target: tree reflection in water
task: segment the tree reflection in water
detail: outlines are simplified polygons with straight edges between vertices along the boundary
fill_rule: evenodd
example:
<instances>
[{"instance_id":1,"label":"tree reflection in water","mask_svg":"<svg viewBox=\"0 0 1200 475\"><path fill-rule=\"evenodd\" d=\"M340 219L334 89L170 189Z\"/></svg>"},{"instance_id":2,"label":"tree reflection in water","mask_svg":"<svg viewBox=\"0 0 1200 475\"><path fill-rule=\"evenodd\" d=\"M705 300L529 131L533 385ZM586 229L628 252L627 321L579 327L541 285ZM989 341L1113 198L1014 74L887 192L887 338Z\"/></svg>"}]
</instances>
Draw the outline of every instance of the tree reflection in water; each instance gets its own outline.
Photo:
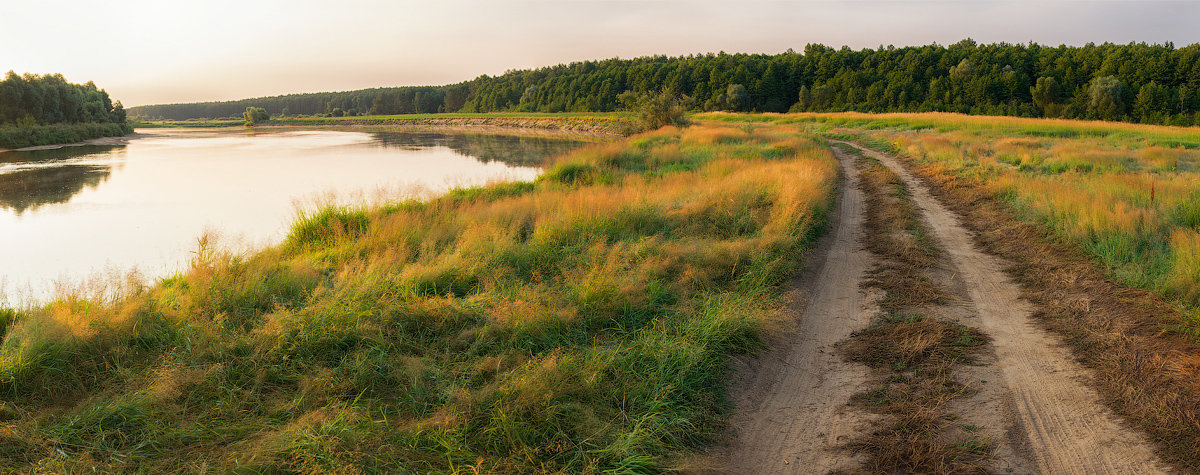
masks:
<instances>
[{"instance_id":1,"label":"tree reflection in water","mask_svg":"<svg viewBox=\"0 0 1200 475\"><path fill-rule=\"evenodd\" d=\"M49 204L66 203L85 189L98 187L109 179L113 171L123 166L126 145L90 145L43 150L0 153L0 210L13 210L17 216ZM474 158L482 162L499 162L514 166L542 166L548 158L570 151L583 144L577 139L557 137L483 134L458 134L407 132L374 132L367 146L411 150L420 150L438 147L446 147L461 155Z\"/></svg>"},{"instance_id":2,"label":"tree reflection in water","mask_svg":"<svg viewBox=\"0 0 1200 475\"><path fill-rule=\"evenodd\" d=\"M0 210L12 210L18 215L50 204L65 203L86 188L95 188L109 179L115 165L118 169L122 164L119 159L124 155L125 145L90 145L55 149L0 153Z\"/></svg>"},{"instance_id":3,"label":"tree reflection in water","mask_svg":"<svg viewBox=\"0 0 1200 475\"><path fill-rule=\"evenodd\" d=\"M455 134L408 132L376 132L372 134L375 143L387 147L414 150L432 147L447 147L461 155L475 158L484 163L495 161L516 166L541 166L549 158L577 148L582 144L578 139L556 137L480 134L465 133Z\"/></svg>"}]
</instances>

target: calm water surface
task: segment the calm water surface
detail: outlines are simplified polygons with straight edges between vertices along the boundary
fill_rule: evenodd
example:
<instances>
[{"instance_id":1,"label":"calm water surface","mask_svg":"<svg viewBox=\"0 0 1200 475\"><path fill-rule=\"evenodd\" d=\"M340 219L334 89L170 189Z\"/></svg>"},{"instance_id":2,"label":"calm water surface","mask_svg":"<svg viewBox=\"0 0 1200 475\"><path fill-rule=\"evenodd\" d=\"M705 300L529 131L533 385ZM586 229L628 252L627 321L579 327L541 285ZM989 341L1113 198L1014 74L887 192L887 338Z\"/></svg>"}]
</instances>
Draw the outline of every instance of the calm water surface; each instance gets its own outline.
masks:
<instances>
[{"instance_id":1,"label":"calm water surface","mask_svg":"<svg viewBox=\"0 0 1200 475\"><path fill-rule=\"evenodd\" d=\"M224 130L144 130L126 145L68 147L52 150L0 153L0 298L13 303L41 300L53 294L56 285L75 284L97 275L125 273L134 268L147 277L160 277L180 269L195 249L198 236L212 230L222 242L242 249L281 241L300 208L311 208L315 202L357 202L412 189L434 194L454 187L503 180L529 180L537 176L543 158L578 147L581 143L564 139L487 135L394 132L376 133L318 130L256 132Z\"/></svg>"}]
</instances>

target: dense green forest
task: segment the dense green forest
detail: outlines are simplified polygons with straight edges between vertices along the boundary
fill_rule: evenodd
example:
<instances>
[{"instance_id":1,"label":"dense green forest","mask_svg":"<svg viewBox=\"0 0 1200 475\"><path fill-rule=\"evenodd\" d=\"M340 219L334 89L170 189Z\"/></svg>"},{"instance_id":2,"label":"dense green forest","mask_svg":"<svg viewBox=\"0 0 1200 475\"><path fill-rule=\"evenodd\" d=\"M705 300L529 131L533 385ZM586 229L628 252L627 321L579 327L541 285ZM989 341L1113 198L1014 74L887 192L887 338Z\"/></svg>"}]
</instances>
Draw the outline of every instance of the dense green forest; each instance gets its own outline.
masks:
<instances>
[{"instance_id":1,"label":"dense green forest","mask_svg":"<svg viewBox=\"0 0 1200 475\"><path fill-rule=\"evenodd\" d=\"M692 108L705 110L914 112L943 111L978 114L1118 120L1181 125L1200 124L1200 43L1177 49L1173 44L1154 45L1142 43L1051 47L1035 44L980 44L968 39L949 46L887 47L857 50L812 44L800 52L789 51L781 54L710 54L675 57L659 56L579 62L531 70L510 71L494 78L486 75L467 82L446 86L385 88L333 93L300 94L226 102L132 107L133 114L149 118L182 119L240 116L247 106L265 107L272 115L351 114L381 114L519 111L558 112L612 111L620 107L619 95L624 91L642 92L669 90L692 98Z\"/></svg>"},{"instance_id":2,"label":"dense green forest","mask_svg":"<svg viewBox=\"0 0 1200 475\"><path fill-rule=\"evenodd\" d=\"M10 70L0 84L0 124L45 125L67 123L125 123L127 114L119 101L113 102L106 91L97 88L94 83L74 84L67 82L61 74L36 75L32 74L18 75Z\"/></svg>"},{"instance_id":3,"label":"dense green forest","mask_svg":"<svg viewBox=\"0 0 1200 475\"><path fill-rule=\"evenodd\" d=\"M61 74L36 75L32 74L19 75L10 70L0 84L0 148L10 148L58 143L72 142L105 136L116 136L131 133L132 129L127 123L125 110L119 101L114 102L104 90L98 89L94 83L76 84L69 83Z\"/></svg>"}]
</instances>

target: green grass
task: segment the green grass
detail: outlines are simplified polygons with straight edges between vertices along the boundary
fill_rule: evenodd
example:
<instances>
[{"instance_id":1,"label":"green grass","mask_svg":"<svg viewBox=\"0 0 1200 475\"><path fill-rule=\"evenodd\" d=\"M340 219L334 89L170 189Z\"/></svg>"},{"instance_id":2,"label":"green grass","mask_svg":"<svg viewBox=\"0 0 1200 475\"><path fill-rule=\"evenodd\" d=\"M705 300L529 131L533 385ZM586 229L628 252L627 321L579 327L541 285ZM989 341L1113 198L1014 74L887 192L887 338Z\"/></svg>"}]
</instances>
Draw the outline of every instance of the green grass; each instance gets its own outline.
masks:
<instances>
[{"instance_id":1,"label":"green grass","mask_svg":"<svg viewBox=\"0 0 1200 475\"><path fill-rule=\"evenodd\" d=\"M4 314L12 323L0 347L0 471L291 472L646 472L663 470L721 437L726 412L724 377L730 355L751 351L775 324L783 304L782 289L824 225L836 179L836 162L818 140L790 128L760 127L751 132L720 126L699 126L683 130L668 128L615 143L590 146L557 159L537 182L455 190L431 201L390 203L377 208L324 207L299 216L283 244L250 255L232 255L203 238L187 271L112 300L68 294L37 308Z\"/></svg>"},{"instance_id":2,"label":"green grass","mask_svg":"<svg viewBox=\"0 0 1200 475\"><path fill-rule=\"evenodd\" d=\"M28 127L8 126L0 126L0 149L72 143L103 137L120 136L132 133L132 126L128 124L104 123L83 123L79 124L64 124L40 125Z\"/></svg>"}]
</instances>

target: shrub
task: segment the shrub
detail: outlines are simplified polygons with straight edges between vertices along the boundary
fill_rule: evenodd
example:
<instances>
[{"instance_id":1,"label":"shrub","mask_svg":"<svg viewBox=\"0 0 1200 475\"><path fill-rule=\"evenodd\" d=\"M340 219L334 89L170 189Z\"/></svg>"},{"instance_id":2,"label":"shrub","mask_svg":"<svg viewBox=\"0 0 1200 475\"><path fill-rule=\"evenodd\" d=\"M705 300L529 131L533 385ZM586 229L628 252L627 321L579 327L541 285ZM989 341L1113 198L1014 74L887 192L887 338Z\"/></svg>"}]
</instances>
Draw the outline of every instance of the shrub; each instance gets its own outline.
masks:
<instances>
[{"instance_id":1,"label":"shrub","mask_svg":"<svg viewBox=\"0 0 1200 475\"><path fill-rule=\"evenodd\" d=\"M692 123L687 115L687 104L691 99L665 90L656 94L650 93L636 94L628 90L617 97L624 107L637 113L639 122L643 130L654 130L666 126L686 127Z\"/></svg>"}]
</instances>

